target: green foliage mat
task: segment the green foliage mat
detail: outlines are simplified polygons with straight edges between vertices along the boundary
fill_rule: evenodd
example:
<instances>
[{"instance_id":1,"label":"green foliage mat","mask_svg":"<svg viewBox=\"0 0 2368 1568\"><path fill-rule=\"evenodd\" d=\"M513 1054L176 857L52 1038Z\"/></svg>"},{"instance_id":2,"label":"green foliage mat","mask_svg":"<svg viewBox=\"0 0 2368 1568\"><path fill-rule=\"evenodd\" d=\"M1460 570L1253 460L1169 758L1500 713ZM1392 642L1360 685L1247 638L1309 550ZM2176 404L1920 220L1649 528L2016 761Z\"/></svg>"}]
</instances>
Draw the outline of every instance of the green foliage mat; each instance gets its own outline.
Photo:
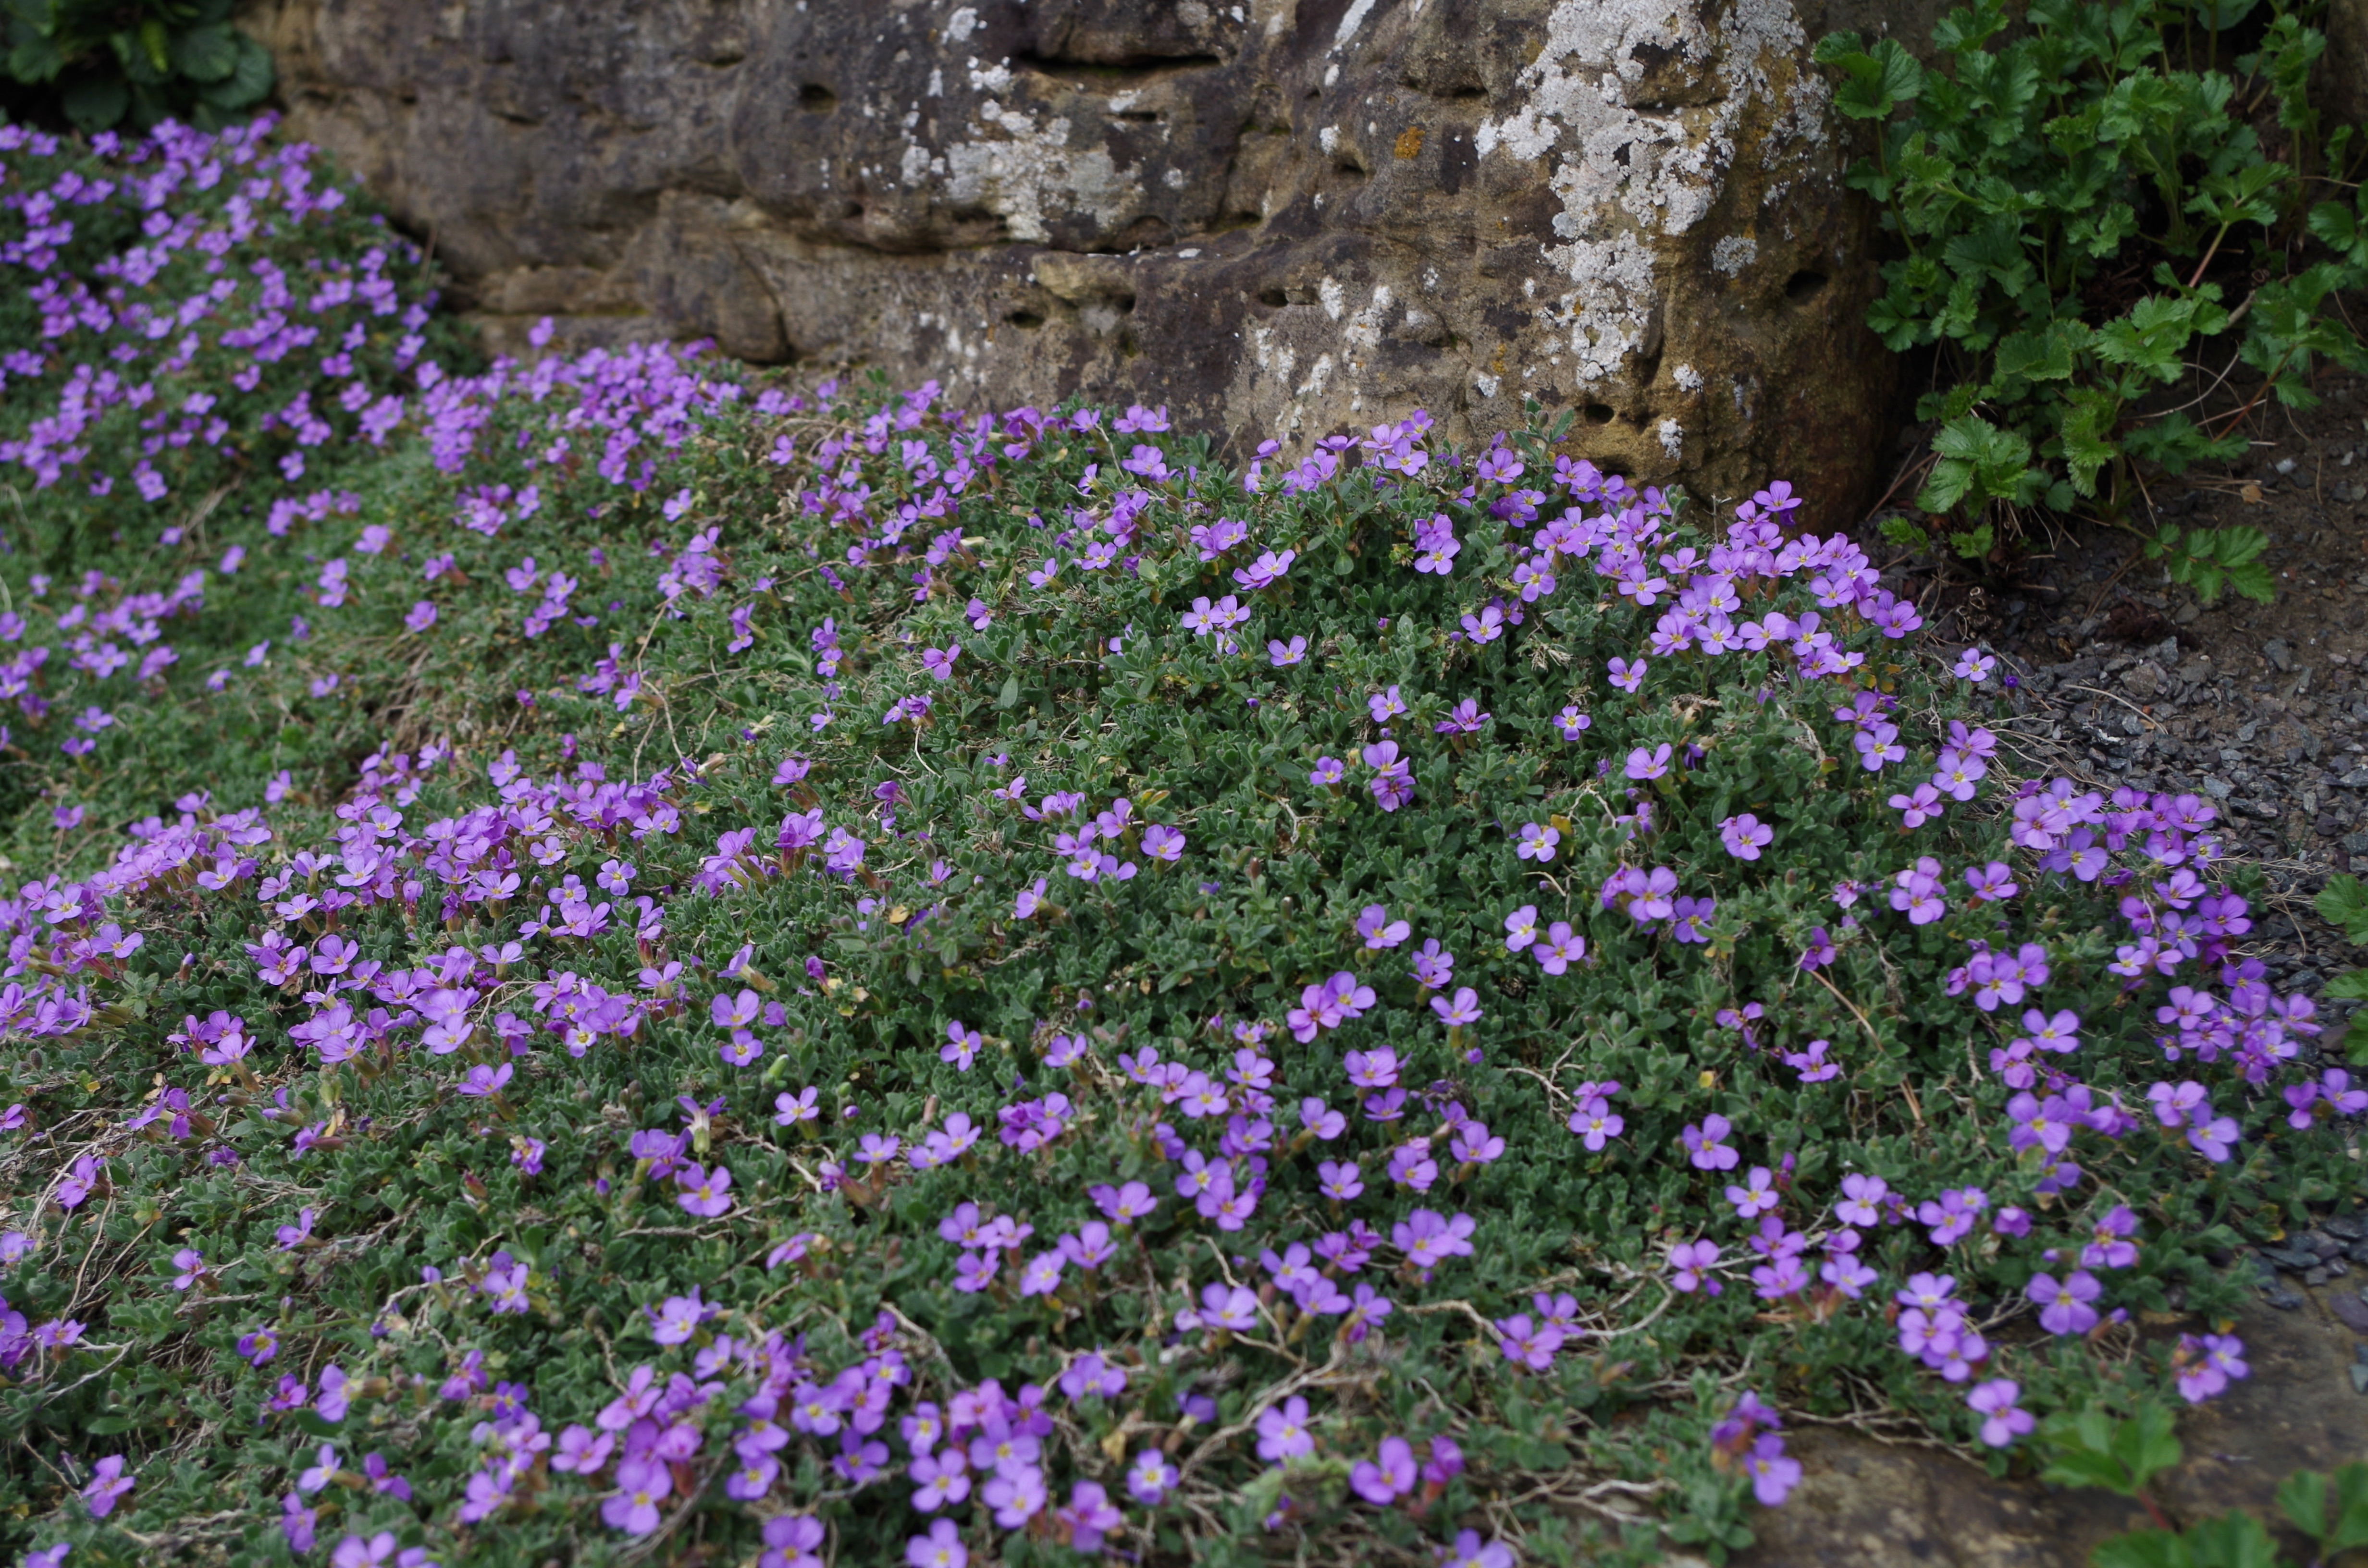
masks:
<instances>
[{"instance_id":1,"label":"green foliage mat","mask_svg":"<svg viewBox=\"0 0 2368 1568\"><path fill-rule=\"evenodd\" d=\"M1723 1557L1799 1476L1782 1433L1806 1419L1927 1429L2004 1469L2046 1463L2032 1413L2136 1411L2243 1375L2217 1259L2349 1191L2357 1091L2316 1052L2309 1002L2271 995L2239 954L2252 879L2217 859L2208 803L2017 783L2012 709L1981 654L1932 662L1848 540L1793 539L1782 484L1720 519L1596 472L1546 428L1453 453L1417 417L1235 472L1156 411L954 412L930 389L781 389L666 348L476 368L435 335L416 263L298 148L169 132L120 162L0 135L0 263L25 278L3 357L10 852L21 865L6 991L0 1539L74 1561L595 1562L1046 1562L1109 1547L1157 1562L1649 1560L1673 1542Z\"/></svg>"}]
</instances>

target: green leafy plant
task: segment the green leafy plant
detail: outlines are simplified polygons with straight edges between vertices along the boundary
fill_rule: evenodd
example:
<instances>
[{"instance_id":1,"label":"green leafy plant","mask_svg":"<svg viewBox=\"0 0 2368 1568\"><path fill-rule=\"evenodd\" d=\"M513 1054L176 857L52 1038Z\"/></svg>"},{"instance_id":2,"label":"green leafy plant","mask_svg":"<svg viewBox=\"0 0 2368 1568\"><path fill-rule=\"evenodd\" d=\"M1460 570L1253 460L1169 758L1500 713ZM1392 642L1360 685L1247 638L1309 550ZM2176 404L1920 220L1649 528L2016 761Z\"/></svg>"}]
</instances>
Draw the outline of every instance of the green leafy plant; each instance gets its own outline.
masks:
<instances>
[{"instance_id":1,"label":"green leafy plant","mask_svg":"<svg viewBox=\"0 0 2368 1568\"><path fill-rule=\"evenodd\" d=\"M1881 126L1875 154L1854 167L1850 183L1875 198L1904 254L1888 263L1868 321L1893 350L1937 349L1941 371L1917 414L1940 425L1919 506L1941 518L1945 541L1964 558L1987 557L2010 541L2017 513L2036 506L2121 520L2142 463L2176 475L2198 461L2242 455L2241 418L2267 396L2297 409L2317 403L2308 381L2322 361L2368 366L2359 340L2328 307L2332 294L2368 277L2362 214L2329 201L2304 212L2314 171L2347 149L2349 126L2322 147L2304 88L2325 39L2281 4L2254 51L2218 69L2220 37L2257 8L2246 0L2203 9L2167 2L2100 6L2072 0L1982 0L1946 17L1932 36L1947 64L1929 71L1896 41L1838 32L1821 40L1816 58L1838 70L1837 108ZM2148 552L2207 601L2226 588L2264 601L2272 595L2257 530L2163 530ZM2244 406L2206 420L2194 413L2241 363L2261 379ZM2287 264L2305 234L2331 252L2299 268Z\"/></svg>"},{"instance_id":2,"label":"green leafy plant","mask_svg":"<svg viewBox=\"0 0 2368 1568\"><path fill-rule=\"evenodd\" d=\"M2127 1533L2101 1542L2090 1555L2095 1568L2279 1568L2290 1561L2280 1554L2264 1524L2248 1514L2235 1511L2199 1521L2182 1530L2157 1528ZM2343 1551L2368 1544L2368 1464L2353 1463L2340 1468L2330 1476L2305 1470L2288 1478L2277 1490L2278 1506L2294 1526L2316 1544L2315 1563L2322 1563Z\"/></svg>"},{"instance_id":3,"label":"green leafy plant","mask_svg":"<svg viewBox=\"0 0 2368 1568\"><path fill-rule=\"evenodd\" d=\"M2040 1437L2051 1455L2041 1478L2060 1484L2096 1487L2142 1500L2159 1521L2162 1516L2144 1489L2154 1476L2179 1464L2183 1451L2174 1434L2174 1418L2167 1407L2146 1400L2130 1418L2117 1418L2101 1404L2092 1403L2075 1412L2060 1412L2043 1425Z\"/></svg>"},{"instance_id":4,"label":"green leafy plant","mask_svg":"<svg viewBox=\"0 0 2368 1568\"><path fill-rule=\"evenodd\" d=\"M2318 915L2342 931L2346 941L2356 947L2368 946L2368 888L2355 876L2345 874L2330 878L2314 901ZM2323 999L2368 1001L2368 969L2354 968L2332 978L2321 993ZM2355 1064L2368 1064L2368 1032L2354 1040L2348 1027L2343 1036L2327 1041L2329 1050L2340 1050L2348 1040L2350 1057Z\"/></svg>"},{"instance_id":5,"label":"green leafy plant","mask_svg":"<svg viewBox=\"0 0 2368 1568\"><path fill-rule=\"evenodd\" d=\"M2154 1529L2133 1532L2102 1541L2090 1555L2095 1568L2277 1568L2283 1561L2265 1528L2249 1515L2232 1513L2202 1521L2183 1531Z\"/></svg>"},{"instance_id":6,"label":"green leafy plant","mask_svg":"<svg viewBox=\"0 0 2368 1568\"><path fill-rule=\"evenodd\" d=\"M0 0L6 50L0 73L86 132L105 130L129 120L142 129L172 117L211 130L261 103L272 89L275 71L268 51L232 26L233 0Z\"/></svg>"},{"instance_id":7,"label":"green leafy plant","mask_svg":"<svg viewBox=\"0 0 2368 1568\"><path fill-rule=\"evenodd\" d=\"M2277 1504L2295 1528L2317 1542L2321 1559L2368 1545L2368 1462L2355 1462L2340 1467L2329 1476L2305 1471L2295 1473L2279 1487Z\"/></svg>"}]
</instances>

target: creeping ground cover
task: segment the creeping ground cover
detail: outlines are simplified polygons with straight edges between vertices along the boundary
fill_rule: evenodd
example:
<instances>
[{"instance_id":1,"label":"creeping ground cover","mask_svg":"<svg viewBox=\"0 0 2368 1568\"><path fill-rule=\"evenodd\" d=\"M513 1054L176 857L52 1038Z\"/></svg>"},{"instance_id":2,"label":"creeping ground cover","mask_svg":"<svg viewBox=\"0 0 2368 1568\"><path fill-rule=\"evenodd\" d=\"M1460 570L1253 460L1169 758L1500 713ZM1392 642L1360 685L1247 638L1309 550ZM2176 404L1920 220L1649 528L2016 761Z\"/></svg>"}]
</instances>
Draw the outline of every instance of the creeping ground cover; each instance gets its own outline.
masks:
<instances>
[{"instance_id":1,"label":"creeping ground cover","mask_svg":"<svg viewBox=\"0 0 2368 1568\"><path fill-rule=\"evenodd\" d=\"M1541 427L1454 451L1420 415L1232 469L1156 408L951 409L932 388L781 387L671 347L483 364L431 314L423 264L301 148L256 128L81 146L0 131L0 427L9 881L0 1157L0 1536L31 1563L902 1562L1604 1562L1734 1550L1800 1478L1786 1436L1821 1420L1927 1435L2007 1469L2101 1477L2246 1370L2227 1256L2347 1191L2362 1091L2321 1043L2309 999L2274 994L2242 953L2252 883L2219 858L2211 803L2024 776L1999 676L1978 651L1934 655L1853 544L1800 533L1788 484L1717 504L1636 489Z\"/></svg>"}]
</instances>

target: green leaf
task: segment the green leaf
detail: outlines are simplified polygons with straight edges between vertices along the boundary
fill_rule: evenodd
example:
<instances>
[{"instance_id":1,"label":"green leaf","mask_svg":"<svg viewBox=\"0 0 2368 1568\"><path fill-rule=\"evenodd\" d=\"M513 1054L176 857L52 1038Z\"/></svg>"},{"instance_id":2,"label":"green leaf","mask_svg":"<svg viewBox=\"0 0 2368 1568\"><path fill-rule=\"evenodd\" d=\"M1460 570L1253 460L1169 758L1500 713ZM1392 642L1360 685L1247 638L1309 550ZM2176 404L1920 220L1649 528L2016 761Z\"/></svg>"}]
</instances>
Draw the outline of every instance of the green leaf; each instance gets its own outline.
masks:
<instances>
[{"instance_id":1,"label":"green leaf","mask_svg":"<svg viewBox=\"0 0 2368 1568\"><path fill-rule=\"evenodd\" d=\"M2314 205L2305 220L2306 227L2313 235L2340 254L2353 267L2368 266L2368 225L2363 225L2353 210L2333 200Z\"/></svg>"},{"instance_id":2,"label":"green leaf","mask_svg":"<svg viewBox=\"0 0 2368 1568\"><path fill-rule=\"evenodd\" d=\"M2072 377L2074 340L2084 330L2076 323L2052 323L2040 331L2011 334L2000 339L1994 352L1994 363L1998 378L2018 377L2032 381L2063 381Z\"/></svg>"},{"instance_id":3,"label":"green leaf","mask_svg":"<svg viewBox=\"0 0 2368 1568\"><path fill-rule=\"evenodd\" d=\"M2274 587L2266 566L2257 559L2266 549L2268 538L2260 529L2246 526L2212 530L2197 528L2181 531L2176 525L2166 525L2143 547L2147 559L2163 560L2171 580L2193 587L2202 600L2211 602L2224 587L2234 587L2240 595L2266 603L2274 600Z\"/></svg>"},{"instance_id":4,"label":"green leaf","mask_svg":"<svg viewBox=\"0 0 2368 1568\"><path fill-rule=\"evenodd\" d=\"M236 35L237 62L229 77L202 88L200 97L208 104L224 110L245 109L260 102L270 94L276 80L275 69L269 51L244 33Z\"/></svg>"},{"instance_id":5,"label":"green leaf","mask_svg":"<svg viewBox=\"0 0 2368 1568\"><path fill-rule=\"evenodd\" d=\"M2280 1561L2274 1542L2258 1518L2239 1510L2201 1521L2185 1531L2185 1539L2195 1568L2279 1568Z\"/></svg>"},{"instance_id":6,"label":"green leaf","mask_svg":"<svg viewBox=\"0 0 2368 1568\"><path fill-rule=\"evenodd\" d=\"M6 59L7 74L17 81L29 84L41 84L52 81L66 63L65 56L51 39L45 34L22 28L12 42Z\"/></svg>"},{"instance_id":7,"label":"green leaf","mask_svg":"<svg viewBox=\"0 0 2368 1568\"><path fill-rule=\"evenodd\" d=\"M2183 1453L2175 1435L2175 1419L2167 1407L2150 1401L2141 1404L2134 1419L2116 1425L2114 1451L2132 1477L2132 1492L2143 1487L2156 1473L2178 1465Z\"/></svg>"},{"instance_id":8,"label":"green leaf","mask_svg":"<svg viewBox=\"0 0 2368 1568\"><path fill-rule=\"evenodd\" d=\"M2073 487L2081 496L2093 496L2098 472L2119 457L2122 450L2111 435L2120 414L2120 399L2104 389L2091 387L2074 390L2064 404L2061 427L2063 453Z\"/></svg>"},{"instance_id":9,"label":"green leaf","mask_svg":"<svg viewBox=\"0 0 2368 1568\"><path fill-rule=\"evenodd\" d=\"M239 62L238 35L227 26L208 26L189 29L175 35L170 48L173 63L181 74L201 83L214 83L232 76Z\"/></svg>"},{"instance_id":10,"label":"green leaf","mask_svg":"<svg viewBox=\"0 0 2368 1568\"><path fill-rule=\"evenodd\" d=\"M2089 1560L2094 1568L2195 1568L2195 1562L2187 1540L2171 1530L2147 1529L2109 1538L2093 1548Z\"/></svg>"},{"instance_id":11,"label":"green leaf","mask_svg":"<svg viewBox=\"0 0 2368 1568\"><path fill-rule=\"evenodd\" d=\"M2294 1525L2315 1541L2322 1539L2328 1529L2327 1508L2329 1483L2328 1476L2308 1471L2298 1471L2280 1483L2275 1495L2280 1507Z\"/></svg>"},{"instance_id":12,"label":"green leaf","mask_svg":"<svg viewBox=\"0 0 2368 1568\"><path fill-rule=\"evenodd\" d=\"M2333 1528L2322 1538L2323 1546L2329 1554L2368 1545L2368 1462L2354 1462L2337 1468L2332 1478L2335 1491L2337 1517Z\"/></svg>"},{"instance_id":13,"label":"green leaf","mask_svg":"<svg viewBox=\"0 0 2368 1568\"><path fill-rule=\"evenodd\" d=\"M1855 32L1832 33L1820 40L1814 56L1817 62L1839 67L1845 74L1834 91L1834 106L1849 117L1864 119L1885 119L1899 104L1918 98L1924 87L1924 72L1915 57L1893 39L1879 40L1870 51Z\"/></svg>"},{"instance_id":14,"label":"green leaf","mask_svg":"<svg viewBox=\"0 0 2368 1568\"><path fill-rule=\"evenodd\" d=\"M169 33L162 18L152 17L141 20L136 32L140 51L159 78L168 74L172 68Z\"/></svg>"},{"instance_id":15,"label":"green leaf","mask_svg":"<svg viewBox=\"0 0 2368 1568\"><path fill-rule=\"evenodd\" d=\"M2116 1420L2100 1405L2091 1404L2076 1414L2057 1414L2043 1427L2043 1439L2054 1455L2042 1478L2061 1484L2093 1486L2134 1496L2157 1473L2179 1463L2182 1451L2173 1433L2174 1419L2169 1409L2149 1400L2128 1420Z\"/></svg>"},{"instance_id":16,"label":"green leaf","mask_svg":"<svg viewBox=\"0 0 2368 1568\"><path fill-rule=\"evenodd\" d=\"M129 108L130 95L126 83L113 76L85 76L65 90L61 98L61 106L69 119L85 133L108 129L120 121Z\"/></svg>"},{"instance_id":17,"label":"green leaf","mask_svg":"<svg viewBox=\"0 0 2368 1568\"><path fill-rule=\"evenodd\" d=\"M1975 415L1965 415L1945 422L1934 438L1933 449L1939 460L1917 504L1927 511L1942 512L1961 508L1970 514L1995 500L2024 501L2044 479L2030 467L2031 449L2028 439L2017 431L1999 428Z\"/></svg>"},{"instance_id":18,"label":"green leaf","mask_svg":"<svg viewBox=\"0 0 2368 1568\"><path fill-rule=\"evenodd\" d=\"M2354 969L2339 975L2328 983L2320 994L2325 997L2340 1000L2368 1000L2368 969Z\"/></svg>"},{"instance_id":19,"label":"green leaf","mask_svg":"<svg viewBox=\"0 0 2368 1568\"><path fill-rule=\"evenodd\" d=\"M2122 436L2123 447L2133 456L2160 465L2169 474L2180 475L2194 462L2205 460L2233 460L2246 450L2246 438L2237 432L2215 439L2183 412L2172 411L2149 423L2135 426Z\"/></svg>"},{"instance_id":20,"label":"green leaf","mask_svg":"<svg viewBox=\"0 0 2368 1568\"><path fill-rule=\"evenodd\" d=\"M2368 887L2357 876L2346 873L2331 876L2314 900L2314 907L2322 918L2343 931L2346 940L2355 946L2368 946Z\"/></svg>"},{"instance_id":21,"label":"green leaf","mask_svg":"<svg viewBox=\"0 0 2368 1568\"><path fill-rule=\"evenodd\" d=\"M1017 705L1020 693L1020 686L1017 674L1007 676L998 692L996 705L1000 709L1008 710Z\"/></svg>"}]
</instances>

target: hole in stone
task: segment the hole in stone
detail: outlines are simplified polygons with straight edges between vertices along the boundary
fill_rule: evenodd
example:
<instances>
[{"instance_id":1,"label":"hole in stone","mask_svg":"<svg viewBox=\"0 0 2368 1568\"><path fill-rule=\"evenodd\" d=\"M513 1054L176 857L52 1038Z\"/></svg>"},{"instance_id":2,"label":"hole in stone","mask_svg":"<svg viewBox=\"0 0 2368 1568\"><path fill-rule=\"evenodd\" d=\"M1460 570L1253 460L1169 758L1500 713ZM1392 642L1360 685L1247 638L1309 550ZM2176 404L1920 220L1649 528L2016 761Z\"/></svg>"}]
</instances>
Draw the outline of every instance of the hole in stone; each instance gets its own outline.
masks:
<instances>
[{"instance_id":1,"label":"hole in stone","mask_svg":"<svg viewBox=\"0 0 2368 1568\"><path fill-rule=\"evenodd\" d=\"M825 85L816 83L809 83L801 86L798 92L798 101L802 109L814 113L826 113L835 108L837 102L837 95Z\"/></svg>"},{"instance_id":2,"label":"hole in stone","mask_svg":"<svg viewBox=\"0 0 2368 1568\"><path fill-rule=\"evenodd\" d=\"M1803 269L1794 273L1785 283L1784 291L1786 298L1795 304L1805 303L1823 290L1829 281L1827 275L1812 269Z\"/></svg>"},{"instance_id":3,"label":"hole in stone","mask_svg":"<svg viewBox=\"0 0 2368 1568\"><path fill-rule=\"evenodd\" d=\"M1615 411L1609 405L1599 403L1588 403L1583 410L1583 417L1589 423L1595 425L1609 425L1615 416Z\"/></svg>"},{"instance_id":4,"label":"hole in stone","mask_svg":"<svg viewBox=\"0 0 2368 1568\"><path fill-rule=\"evenodd\" d=\"M1022 329L1031 330L1042 326L1045 319L1042 314L1023 309L1009 312L1005 318L1008 323Z\"/></svg>"},{"instance_id":5,"label":"hole in stone","mask_svg":"<svg viewBox=\"0 0 2368 1568\"><path fill-rule=\"evenodd\" d=\"M1281 288L1269 288L1260 291L1258 296L1258 303L1272 308L1281 308L1288 303L1287 295Z\"/></svg>"}]
</instances>

